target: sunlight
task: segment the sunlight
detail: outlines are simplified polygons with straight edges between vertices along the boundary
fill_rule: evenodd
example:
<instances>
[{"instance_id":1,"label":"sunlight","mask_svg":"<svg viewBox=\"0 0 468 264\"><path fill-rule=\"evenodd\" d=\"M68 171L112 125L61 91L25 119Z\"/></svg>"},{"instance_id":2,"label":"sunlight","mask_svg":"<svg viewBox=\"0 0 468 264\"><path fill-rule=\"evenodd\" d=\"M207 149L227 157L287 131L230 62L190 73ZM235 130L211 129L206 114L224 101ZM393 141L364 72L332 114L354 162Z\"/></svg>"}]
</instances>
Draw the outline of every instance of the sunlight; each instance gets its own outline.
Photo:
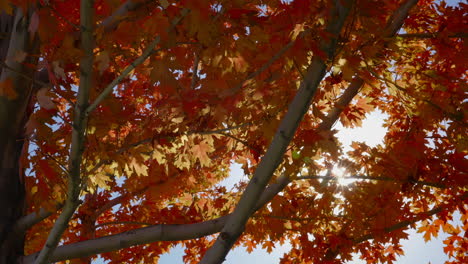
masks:
<instances>
[{"instance_id":1,"label":"sunlight","mask_svg":"<svg viewBox=\"0 0 468 264\"><path fill-rule=\"evenodd\" d=\"M332 175L336 177L338 185L342 186L346 186L355 181L346 177L346 169L342 167L336 166L334 166L332 170Z\"/></svg>"}]
</instances>

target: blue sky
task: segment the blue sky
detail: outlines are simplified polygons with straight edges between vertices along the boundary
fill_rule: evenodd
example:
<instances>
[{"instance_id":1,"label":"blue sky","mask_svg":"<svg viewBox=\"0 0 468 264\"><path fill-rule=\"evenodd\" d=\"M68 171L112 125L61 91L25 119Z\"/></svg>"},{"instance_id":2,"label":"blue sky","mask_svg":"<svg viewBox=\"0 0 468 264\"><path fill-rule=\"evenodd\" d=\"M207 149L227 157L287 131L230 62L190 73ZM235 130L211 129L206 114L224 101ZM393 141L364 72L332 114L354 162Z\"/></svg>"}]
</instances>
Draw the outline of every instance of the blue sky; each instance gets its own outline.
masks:
<instances>
[{"instance_id":1,"label":"blue sky","mask_svg":"<svg viewBox=\"0 0 468 264\"><path fill-rule=\"evenodd\" d=\"M443 263L447 258L443 251L443 244L442 242L446 235L442 233L438 238L425 243L421 234L416 233L413 229L409 233L409 240L402 240L403 249L406 253L405 256L399 257L395 263L400 264L430 263L434 264ZM385 115L377 111L368 115L367 119L363 121L362 127L352 129L347 129L338 124L335 128L340 131L337 135L347 150L352 141L366 142L370 146L374 146L383 142L386 131L382 126ZM243 247L236 248L229 253L224 264L252 263L263 264L279 263L279 259L290 249L289 245L285 244L281 246L279 244L270 255L264 249L258 248L249 254ZM171 252L163 255L160 260L159 264L170 264L183 263L182 257L184 253L182 247L175 247ZM232 177L222 182L223 185L229 187L239 180L239 177L243 177L243 173L239 166L232 166L231 170ZM352 261L347 264L362 264L366 263L357 257Z\"/></svg>"}]
</instances>

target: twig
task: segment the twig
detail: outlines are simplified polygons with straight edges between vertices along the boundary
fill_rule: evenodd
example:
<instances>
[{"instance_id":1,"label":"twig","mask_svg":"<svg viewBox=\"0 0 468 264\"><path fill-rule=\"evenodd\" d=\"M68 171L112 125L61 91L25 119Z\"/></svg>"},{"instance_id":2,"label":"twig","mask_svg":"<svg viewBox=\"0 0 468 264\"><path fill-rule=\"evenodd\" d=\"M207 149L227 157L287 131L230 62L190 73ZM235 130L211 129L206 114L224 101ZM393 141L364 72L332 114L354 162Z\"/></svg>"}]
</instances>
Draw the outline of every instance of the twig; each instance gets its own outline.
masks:
<instances>
[{"instance_id":1,"label":"twig","mask_svg":"<svg viewBox=\"0 0 468 264\"><path fill-rule=\"evenodd\" d=\"M0 61L0 65L5 68L9 69L9 70L14 72L22 77L31 81L39 85L45 87L43 86L48 86L49 84L35 79L21 72L20 72L13 68L7 65L4 61Z\"/></svg>"},{"instance_id":2,"label":"twig","mask_svg":"<svg viewBox=\"0 0 468 264\"><path fill-rule=\"evenodd\" d=\"M195 52L194 57L194 63L192 73L191 89L194 90L198 82L198 73L199 57L198 53Z\"/></svg>"},{"instance_id":3,"label":"twig","mask_svg":"<svg viewBox=\"0 0 468 264\"><path fill-rule=\"evenodd\" d=\"M148 46L141 56L136 59L121 72L118 77L113 80L103 91L101 94L99 94L92 104L89 105L85 111L86 116L88 116L112 91L116 85L117 85L132 71L139 65L143 63L150 56L156 52L155 47L159 44L161 39L158 35ZM181 12L181 16L176 18L172 23L168 31L172 31L179 22L189 13L189 9L183 9Z\"/></svg>"},{"instance_id":4,"label":"twig","mask_svg":"<svg viewBox=\"0 0 468 264\"><path fill-rule=\"evenodd\" d=\"M311 176L300 176L294 179L299 180L318 179L329 180L350 179L372 180L377 181L403 182L408 182L410 181L395 179L396 178L384 177L371 176L363 175L357 175L345 176L340 178L333 176L326 176L315 175ZM447 186L443 184L424 181L415 181L411 183L418 184L433 187L443 189L447 188Z\"/></svg>"},{"instance_id":5,"label":"twig","mask_svg":"<svg viewBox=\"0 0 468 264\"><path fill-rule=\"evenodd\" d=\"M442 36L450 38L466 38L468 37L468 33L464 32L459 32L461 33L456 33L445 35L443 35L439 33L413 33L397 34L396 37L405 38L417 38L424 39L437 38Z\"/></svg>"}]
</instances>

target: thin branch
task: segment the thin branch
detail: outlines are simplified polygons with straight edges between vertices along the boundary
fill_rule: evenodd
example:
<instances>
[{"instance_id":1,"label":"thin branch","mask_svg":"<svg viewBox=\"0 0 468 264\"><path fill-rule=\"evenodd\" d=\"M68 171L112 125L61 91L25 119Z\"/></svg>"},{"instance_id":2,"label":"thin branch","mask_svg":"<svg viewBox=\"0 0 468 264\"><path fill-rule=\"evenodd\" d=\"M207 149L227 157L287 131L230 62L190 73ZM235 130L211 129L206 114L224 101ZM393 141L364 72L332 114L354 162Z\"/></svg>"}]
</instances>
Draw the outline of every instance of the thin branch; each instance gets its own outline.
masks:
<instances>
[{"instance_id":1,"label":"thin branch","mask_svg":"<svg viewBox=\"0 0 468 264\"><path fill-rule=\"evenodd\" d=\"M94 213L93 218L96 219L103 213L109 210L113 207L119 204L127 197L132 196L132 197L137 196L144 193L149 187L148 186L143 188L142 189L130 194L123 195L116 197L109 201L101 207Z\"/></svg>"},{"instance_id":2,"label":"thin branch","mask_svg":"<svg viewBox=\"0 0 468 264\"><path fill-rule=\"evenodd\" d=\"M68 172L65 166L58 160L53 156L48 153L43 153L42 151L42 154L56 163L62 171L63 172L66 174L68 174Z\"/></svg>"},{"instance_id":3,"label":"thin branch","mask_svg":"<svg viewBox=\"0 0 468 264\"><path fill-rule=\"evenodd\" d=\"M319 125L318 130L329 130L337 120L344 109L351 101L358 92L360 88L364 82L360 77L355 77L349 85L334 107L328 113L325 120ZM404 20L407 16L408 12L417 2L417 0L409 0L404 3L392 16L387 23L386 29L382 32L384 37L391 37L396 34L403 24Z\"/></svg>"},{"instance_id":4,"label":"thin branch","mask_svg":"<svg viewBox=\"0 0 468 264\"><path fill-rule=\"evenodd\" d=\"M80 28L79 26L75 24L70 21L65 17L58 12L57 11L55 8L50 5L50 3L47 3L45 6L45 7L50 9L54 15L55 15L63 20L63 21L77 30L80 30Z\"/></svg>"},{"instance_id":5,"label":"thin branch","mask_svg":"<svg viewBox=\"0 0 468 264\"><path fill-rule=\"evenodd\" d=\"M316 221L319 218L315 217L302 217L304 218L298 217L293 217L281 216L266 214L256 214L252 215L252 218L271 218L280 220L285 221L304 222Z\"/></svg>"},{"instance_id":6,"label":"thin branch","mask_svg":"<svg viewBox=\"0 0 468 264\"><path fill-rule=\"evenodd\" d=\"M16 70L16 69L7 65L4 61L0 61L0 66L8 69L13 72L14 72L22 77L35 83L43 87L46 86L50 85L49 84L41 81L34 78L32 78L28 75Z\"/></svg>"},{"instance_id":7,"label":"thin branch","mask_svg":"<svg viewBox=\"0 0 468 264\"><path fill-rule=\"evenodd\" d=\"M408 182L410 181L395 179L396 178L384 177L371 176L363 175L353 175L349 176L345 176L340 179L354 179L379 181L400 182ZM320 179L327 180L339 180L340 178L333 176L326 176L315 175L311 176L300 176L295 178L297 180ZM443 184L424 181L413 181L415 182L410 182L412 183L427 186L443 189L447 188L447 186Z\"/></svg>"},{"instance_id":8,"label":"thin branch","mask_svg":"<svg viewBox=\"0 0 468 264\"><path fill-rule=\"evenodd\" d=\"M251 73L240 83L236 86L230 89L227 93L228 94L233 95L231 94L236 94L244 85L246 82L256 77L260 74L267 69L275 62L287 51L293 46L295 41L291 41L283 47L279 51L257 70Z\"/></svg>"},{"instance_id":9,"label":"thin branch","mask_svg":"<svg viewBox=\"0 0 468 264\"><path fill-rule=\"evenodd\" d=\"M426 39L442 37L455 38L466 38L468 37L468 33L464 32L459 32L461 33L456 33L445 35L446 34L434 33L413 33L397 34L396 37L405 38L413 38Z\"/></svg>"},{"instance_id":10,"label":"thin branch","mask_svg":"<svg viewBox=\"0 0 468 264\"><path fill-rule=\"evenodd\" d=\"M224 132L230 131L236 129L237 129L248 126L253 124L253 122L248 122L239 125L220 129L204 131L196 130L190 131L186 133L182 133L178 136L186 135L190 135L197 134L202 135L221 134ZM150 143L156 138L156 136L152 136L154 137L144 139L120 148L114 153L119 154L120 154L130 149L138 146L143 144ZM88 174L92 174L96 172L101 166L111 161L109 160L100 160L88 173ZM158 138L163 138L169 140L171 140L175 138L174 136L163 136L165 137L160 137Z\"/></svg>"},{"instance_id":11,"label":"thin branch","mask_svg":"<svg viewBox=\"0 0 468 264\"><path fill-rule=\"evenodd\" d=\"M87 116L111 93L115 86L119 84L125 77L139 65L143 63L150 56L156 52L155 47L159 44L161 39L158 35L148 46L145 50L141 56L136 59L121 72L118 77L113 80L103 91L101 94L99 94L92 104L89 105L85 112ZM172 31L179 22L189 13L189 9L183 9L181 12L181 16L174 19L168 31Z\"/></svg>"},{"instance_id":12,"label":"thin branch","mask_svg":"<svg viewBox=\"0 0 468 264\"><path fill-rule=\"evenodd\" d=\"M198 52L197 54L195 51L194 58L194 63L192 73L191 89L194 90L198 82L199 77L198 76L199 58Z\"/></svg>"},{"instance_id":13,"label":"thin branch","mask_svg":"<svg viewBox=\"0 0 468 264\"><path fill-rule=\"evenodd\" d=\"M94 61L93 50L94 41L93 32L93 27L94 9L92 0L81 0L80 9L80 13L81 43L84 55L80 63L80 81L77 99L77 105L75 106L70 155L67 198L62 212L56 221L39 255L35 260L34 264L45 264L49 263L49 259L57 246L62 235L66 229L73 214L80 203L79 198L81 178L81 171L82 155L84 150L85 132L87 125L87 116L85 110L88 104L89 96L89 92L92 86L93 59Z\"/></svg>"},{"instance_id":14,"label":"thin branch","mask_svg":"<svg viewBox=\"0 0 468 264\"><path fill-rule=\"evenodd\" d=\"M153 1L135 1L129 0L124 3L116 10L112 13L112 15L103 20L99 26L103 28L105 32L109 32L117 28L118 24L122 21L126 19L128 13L133 11L141 7L150 3L155 2Z\"/></svg>"},{"instance_id":15,"label":"thin branch","mask_svg":"<svg viewBox=\"0 0 468 264\"><path fill-rule=\"evenodd\" d=\"M226 133L223 133L222 132L218 133L218 134L231 138L236 141L242 144L252 150L258 153L260 153L259 149L257 149L249 144L249 143L230 134Z\"/></svg>"},{"instance_id":16,"label":"thin branch","mask_svg":"<svg viewBox=\"0 0 468 264\"><path fill-rule=\"evenodd\" d=\"M400 222L388 227L382 229L380 234L383 233L390 233L397 230L402 229L414 224L419 221L426 219L434 215L443 211L448 206L439 206L435 208L426 212L423 212L416 215L411 219ZM369 234L356 238L350 238L352 245L355 245L371 239L375 238L375 234ZM340 246L334 250L330 249L327 253L325 259L329 261L335 259L340 252ZM468 192L466 192L458 198L462 201L468 197Z\"/></svg>"}]
</instances>

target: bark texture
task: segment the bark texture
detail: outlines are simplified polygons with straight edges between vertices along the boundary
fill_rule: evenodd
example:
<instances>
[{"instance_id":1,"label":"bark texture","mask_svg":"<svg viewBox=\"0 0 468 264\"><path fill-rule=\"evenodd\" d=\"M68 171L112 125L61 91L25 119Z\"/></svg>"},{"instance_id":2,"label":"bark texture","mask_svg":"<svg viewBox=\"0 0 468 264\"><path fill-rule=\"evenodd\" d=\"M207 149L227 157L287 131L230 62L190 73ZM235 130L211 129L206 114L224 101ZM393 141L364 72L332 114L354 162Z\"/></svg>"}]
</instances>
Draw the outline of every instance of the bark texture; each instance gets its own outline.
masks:
<instances>
[{"instance_id":1,"label":"bark texture","mask_svg":"<svg viewBox=\"0 0 468 264\"><path fill-rule=\"evenodd\" d=\"M27 76L34 76L36 69L24 65L37 65L31 55L21 62L16 61L18 52L25 52L32 55L37 48L37 40L31 38L28 28L31 11L25 13L17 7L12 14L0 13L0 43L1 75L0 82L11 81L16 95L8 97L0 92L0 209L0 264L15 263L18 256L23 255L24 241L24 234L13 233L13 227L16 221L23 215L25 207L24 203L25 191L19 159L25 147L24 128L30 114L30 102L33 91L32 81L24 78L20 73Z\"/></svg>"}]
</instances>

